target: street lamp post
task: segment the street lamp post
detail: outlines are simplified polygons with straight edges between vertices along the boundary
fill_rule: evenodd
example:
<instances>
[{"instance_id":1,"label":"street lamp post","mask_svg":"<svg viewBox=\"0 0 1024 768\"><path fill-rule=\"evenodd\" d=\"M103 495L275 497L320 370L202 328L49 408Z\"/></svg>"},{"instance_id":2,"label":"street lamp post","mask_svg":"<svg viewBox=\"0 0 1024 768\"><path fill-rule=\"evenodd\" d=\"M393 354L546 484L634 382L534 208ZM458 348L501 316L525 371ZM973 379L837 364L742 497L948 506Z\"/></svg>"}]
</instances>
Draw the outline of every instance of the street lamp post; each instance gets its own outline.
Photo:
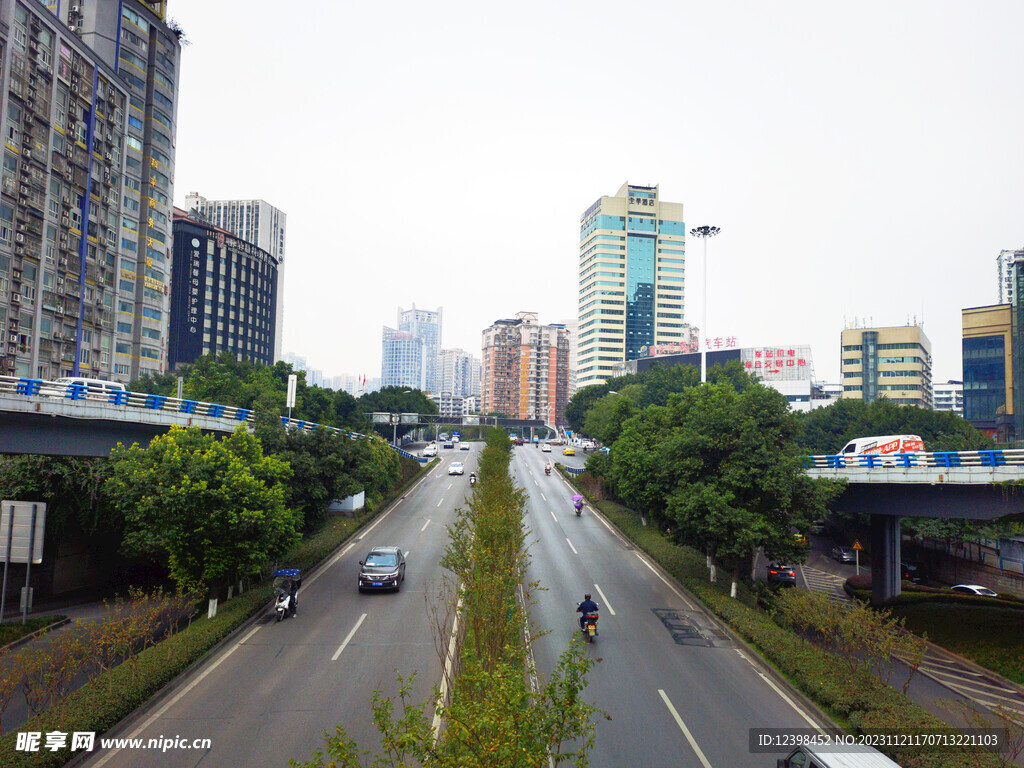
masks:
<instances>
[{"instance_id":1,"label":"street lamp post","mask_svg":"<svg viewBox=\"0 0 1024 768\"><path fill-rule=\"evenodd\" d=\"M706 225L689 230L691 235L702 239L704 243L703 254L703 278L702 321L700 332L701 360L701 384L706 383L707 314L707 240L721 232L720 228Z\"/></svg>"}]
</instances>

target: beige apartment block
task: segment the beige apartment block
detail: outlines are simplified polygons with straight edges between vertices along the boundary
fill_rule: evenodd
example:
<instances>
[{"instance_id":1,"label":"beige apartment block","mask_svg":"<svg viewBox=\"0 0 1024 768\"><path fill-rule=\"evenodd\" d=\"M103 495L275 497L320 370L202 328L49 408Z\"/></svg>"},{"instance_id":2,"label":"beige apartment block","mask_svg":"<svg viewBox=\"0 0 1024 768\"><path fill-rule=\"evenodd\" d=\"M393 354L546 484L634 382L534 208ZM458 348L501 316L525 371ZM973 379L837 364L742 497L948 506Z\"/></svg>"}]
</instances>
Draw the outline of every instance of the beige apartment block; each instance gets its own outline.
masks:
<instances>
[{"instance_id":1,"label":"beige apartment block","mask_svg":"<svg viewBox=\"0 0 1024 768\"><path fill-rule=\"evenodd\" d=\"M900 405L915 405L927 408L932 408L932 359L930 342L920 325L869 328L852 328L842 331L841 338L843 399L853 399L871 402L880 398L886 398Z\"/></svg>"}]
</instances>

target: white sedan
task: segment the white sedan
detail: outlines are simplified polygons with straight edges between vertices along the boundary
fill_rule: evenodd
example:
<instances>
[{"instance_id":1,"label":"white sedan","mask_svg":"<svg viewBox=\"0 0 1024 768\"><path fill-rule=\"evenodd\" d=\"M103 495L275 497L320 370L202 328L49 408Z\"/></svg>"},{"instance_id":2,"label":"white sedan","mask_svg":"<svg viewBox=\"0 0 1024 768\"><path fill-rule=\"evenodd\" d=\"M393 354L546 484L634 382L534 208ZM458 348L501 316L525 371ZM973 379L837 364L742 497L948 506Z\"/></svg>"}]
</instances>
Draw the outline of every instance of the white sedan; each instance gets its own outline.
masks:
<instances>
[{"instance_id":1,"label":"white sedan","mask_svg":"<svg viewBox=\"0 0 1024 768\"><path fill-rule=\"evenodd\" d=\"M464 465L460 462L452 462L449 466L448 471L448 475L464 475Z\"/></svg>"},{"instance_id":2,"label":"white sedan","mask_svg":"<svg viewBox=\"0 0 1024 768\"><path fill-rule=\"evenodd\" d=\"M548 443L544 443L541 447L541 451L550 453L551 452L551 448L549 444Z\"/></svg>"},{"instance_id":3,"label":"white sedan","mask_svg":"<svg viewBox=\"0 0 1024 768\"><path fill-rule=\"evenodd\" d=\"M970 594L978 596L997 597L997 593L990 589L981 585L969 584L962 584L950 587L951 591L966 594Z\"/></svg>"}]
</instances>

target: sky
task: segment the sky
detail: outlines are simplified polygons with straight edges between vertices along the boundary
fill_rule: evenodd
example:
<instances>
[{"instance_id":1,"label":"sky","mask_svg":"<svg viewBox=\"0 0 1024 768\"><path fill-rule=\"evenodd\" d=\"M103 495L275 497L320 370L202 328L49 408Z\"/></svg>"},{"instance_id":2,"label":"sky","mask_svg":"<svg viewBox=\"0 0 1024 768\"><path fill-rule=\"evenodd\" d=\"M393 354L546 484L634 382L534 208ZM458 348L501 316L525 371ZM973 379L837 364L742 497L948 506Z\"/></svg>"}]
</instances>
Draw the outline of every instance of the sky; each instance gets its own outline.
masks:
<instances>
[{"instance_id":1,"label":"sky","mask_svg":"<svg viewBox=\"0 0 1024 768\"><path fill-rule=\"evenodd\" d=\"M332 2L292 4L269 0L168 0L168 14L185 28L177 119L175 197L179 207L193 190L210 199L261 198L287 213L283 347L329 375L380 376L382 326L395 326L398 306L445 310L442 345L480 354L481 331L498 319L533 310L545 324L577 316L579 219L601 195L613 195L624 182L660 186L660 199L683 204L686 226L720 226L707 248L707 336L735 337L739 346L811 345L816 379L838 383L842 328L922 323L932 346L934 382L961 378L961 308L998 303L996 258L1000 250L1024 248L1024 48L1019 41L1024 5L1017 0L826 3L749 0L593 2ZM699 326L703 307L702 242L688 238L685 320Z\"/></svg>"}]
</instances>

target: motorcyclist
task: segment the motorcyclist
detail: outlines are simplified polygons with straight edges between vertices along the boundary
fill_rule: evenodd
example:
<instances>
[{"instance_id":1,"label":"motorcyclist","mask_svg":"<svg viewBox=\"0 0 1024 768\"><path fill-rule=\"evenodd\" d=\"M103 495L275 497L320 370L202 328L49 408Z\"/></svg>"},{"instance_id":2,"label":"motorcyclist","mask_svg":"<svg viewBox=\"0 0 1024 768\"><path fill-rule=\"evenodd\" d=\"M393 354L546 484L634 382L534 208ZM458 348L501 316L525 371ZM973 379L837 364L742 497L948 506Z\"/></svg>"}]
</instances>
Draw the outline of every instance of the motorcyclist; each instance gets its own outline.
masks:
<instances>
[{"instance_id":1,"label":"motorcyclist","mask_svg":"<svg viewBox=\"0 0 1024 768\"><path fill-rule=\"evenodd\" d=\"M547 462L545 466L545 472L546 474L550 474L552 467L550 462Z\"/></svg>"},{"instance_id":2,"label":"motorcyclist","mask_svg":"<svg viewBox=\"0 0 1024 768\"><path fill-rule=\"evenodd\" d=\"M475 484L477 480L477 478L474 472L471 472L469 476L469 481L471 485Z\"/></svg>"},{"instance_id":3,"label":"motorcyclist","mask_svg":"<svg viewBox=\"0 0 1024 768\"><path fill-rule=\"evenodd\" d=\"M290 597L290 604L289 615L293 617L296 616L297 608L297 593L302 581L301 576L295 577L282 575L275 578L275 587L283 593Z\"/></svg>"},{"instance_id":4,"label":"motorcyclist","mask_svg":"<svg viewBox=\"0 0 1024 768\"><path fill-rule=\"evenodd\" d=\"M578 604L577 610L581 615L579 619L580 630L585 630L585 618L588 613L595 614L598 612L599 608L598 604L591 599L591 593L586 593L583 601Z\"/></svg>"}]
</instances>

